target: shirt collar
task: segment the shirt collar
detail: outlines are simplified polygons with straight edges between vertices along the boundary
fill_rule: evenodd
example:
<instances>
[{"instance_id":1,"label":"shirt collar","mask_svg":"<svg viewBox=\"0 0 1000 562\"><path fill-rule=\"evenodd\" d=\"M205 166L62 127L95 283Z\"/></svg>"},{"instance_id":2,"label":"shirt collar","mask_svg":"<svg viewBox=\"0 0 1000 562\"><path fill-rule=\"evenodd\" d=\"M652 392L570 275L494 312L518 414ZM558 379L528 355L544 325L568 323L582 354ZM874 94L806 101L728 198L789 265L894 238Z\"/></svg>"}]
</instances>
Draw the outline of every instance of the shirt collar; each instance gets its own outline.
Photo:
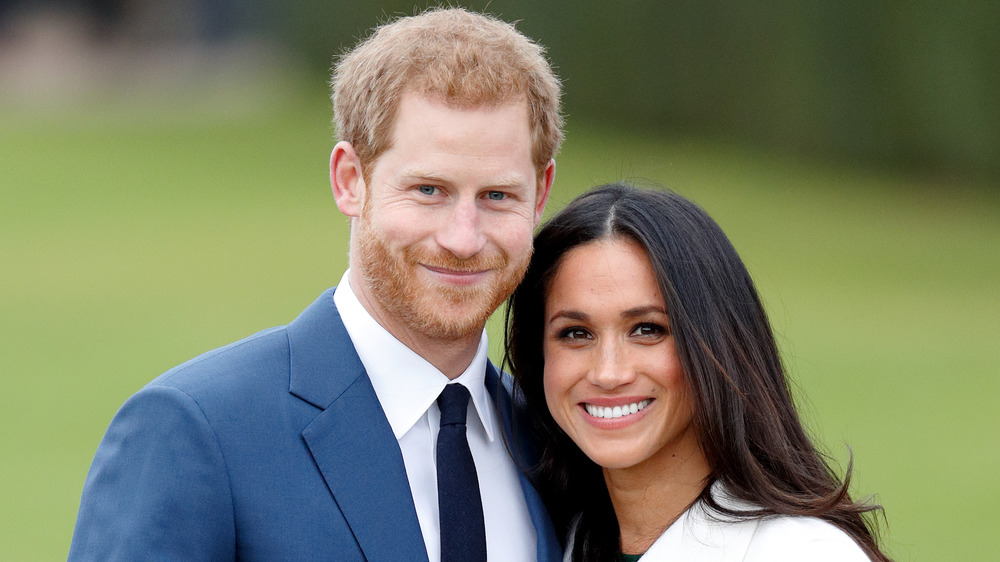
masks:
<instances>
[{"instance_id":1,"label":"shirt collar","mask_svg":"<svg viewBox=\"0 0 1000 562\"><path fill-rule=\"evenodd\" d=\"M348 269L334 293L334 301L350 337L371 381L379 401L397 440L407 433L432 405L450 380L429 362L402 343L376 321L360 302L350 285ZM452 382L463 384L469 390L475 410L490 442L494 440L495 426L492 403L485 386L488 344L487 335L484 329L474 358L464 372Z\"/></svg>"}]
</instances>

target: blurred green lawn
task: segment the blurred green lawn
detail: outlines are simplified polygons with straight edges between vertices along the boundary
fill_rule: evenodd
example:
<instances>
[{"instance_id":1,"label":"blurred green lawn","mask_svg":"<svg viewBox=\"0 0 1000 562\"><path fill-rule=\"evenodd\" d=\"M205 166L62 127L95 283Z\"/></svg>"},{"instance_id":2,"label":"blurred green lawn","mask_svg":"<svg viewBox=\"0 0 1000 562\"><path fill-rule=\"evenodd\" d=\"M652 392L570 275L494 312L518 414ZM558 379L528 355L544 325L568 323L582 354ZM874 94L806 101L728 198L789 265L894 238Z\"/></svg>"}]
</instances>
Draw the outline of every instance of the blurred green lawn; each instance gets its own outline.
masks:
<instances>
[{"instance_id":1,"label":"blurred green lawn","mask_svg":"<svg viewBox=\"0 0 1000 562\"><path fill-rule=\"evenodd\" d=\"M309 88L252 105L179 98L143 103L82 103L55 110L5 109L0 114L0 416L0 561L65 559L86 471L107 423L124 399L162 371L201 352L291 319L323 290L337 282L346 264L347 226L329 195L326 164L333 142L324 92ZM980 560L994 557L993 511L1000 502L1000 381L1000 199L998 186L916 178L828 164L812 164L731 145L638 136L576 122L571 115L568 139L560 156L550 213L589 185L623 178L662 183L698 201L723 225L756 277L798 388L807 421L834 457L844 464L849 444L854 453L856 493L875 493L887 509L889 551L900 560ZM495 357L499 330L491 323Z\"/></svg>"}]
</instances>

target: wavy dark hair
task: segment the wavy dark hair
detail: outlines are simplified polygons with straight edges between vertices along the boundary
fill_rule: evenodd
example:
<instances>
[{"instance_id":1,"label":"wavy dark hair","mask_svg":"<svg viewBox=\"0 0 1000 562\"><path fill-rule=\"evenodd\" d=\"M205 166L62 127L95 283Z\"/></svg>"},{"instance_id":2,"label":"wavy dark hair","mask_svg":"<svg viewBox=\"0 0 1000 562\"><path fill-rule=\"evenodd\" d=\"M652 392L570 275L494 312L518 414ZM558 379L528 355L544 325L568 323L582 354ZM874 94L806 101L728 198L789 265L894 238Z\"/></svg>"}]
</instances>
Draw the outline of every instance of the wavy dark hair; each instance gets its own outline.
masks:
<instances>
[{"instance_id":1,"label":"wavy dark hair","mask_svg":"<svg viewBox=\"0 0 1000 562\"><path fill-rule=\"evenodd\" d=\"M572 560L577 561L615 561L620 553L620 531L600 467L586 457L554 421L547 408L543 387L543 333L547 291L563 256L572 248L598 240L621 238L635 241L645 249L665 301L677 352L695 404L694 426L712 472L698 500L722 515L745 517L779 514L820 517L843 530L874 560L889 561L878 545L878 515L883 514L881 506L852 500L849 493L851 462L843 480L837 476L826 457L816 449L803 427L793 401L772 330L749 273L721 228L699 206L668 190L639 189L622 183L600 186L580 196L545 224L535 238L535 251L524 280L511 297L506 314L505 366L512 372L528 426L541 444L540 461L531 471L559 532L565 536L578 513ZM718 480L734 496L761 507L757 512L734 512L716 503L708 490Z\"/></svg>"}]
</instances>

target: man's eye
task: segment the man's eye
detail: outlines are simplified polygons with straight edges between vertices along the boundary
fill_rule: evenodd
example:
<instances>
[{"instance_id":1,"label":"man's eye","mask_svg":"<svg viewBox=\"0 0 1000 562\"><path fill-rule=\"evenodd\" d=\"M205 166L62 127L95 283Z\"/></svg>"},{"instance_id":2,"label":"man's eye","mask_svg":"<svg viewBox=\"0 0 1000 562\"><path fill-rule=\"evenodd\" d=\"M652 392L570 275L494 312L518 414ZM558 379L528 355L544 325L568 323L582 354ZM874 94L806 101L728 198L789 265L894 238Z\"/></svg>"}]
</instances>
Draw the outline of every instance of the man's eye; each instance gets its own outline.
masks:
<instances>
[{"instance_id":1,"label":"man's eye","mask_svg":"<svg viewBox=\"0 0 1000 562\"><path fill-rule=\"evenodd\" d=\"M502 200L506 198L507 194L501 191L490 191L487 195L488 199L496 201Z\"/></svg>"},{"instance_id":2,"label":"man's eye","mask_svg":"<svg viewBox=\"0 0 1000 562\"><path fill-rule=\"evenodd\" d=\"M427 185L421 185L418 189L422 194L427 195L433 195L437 192L437 188L433 186Z\"/></svg>"}]
</instances>

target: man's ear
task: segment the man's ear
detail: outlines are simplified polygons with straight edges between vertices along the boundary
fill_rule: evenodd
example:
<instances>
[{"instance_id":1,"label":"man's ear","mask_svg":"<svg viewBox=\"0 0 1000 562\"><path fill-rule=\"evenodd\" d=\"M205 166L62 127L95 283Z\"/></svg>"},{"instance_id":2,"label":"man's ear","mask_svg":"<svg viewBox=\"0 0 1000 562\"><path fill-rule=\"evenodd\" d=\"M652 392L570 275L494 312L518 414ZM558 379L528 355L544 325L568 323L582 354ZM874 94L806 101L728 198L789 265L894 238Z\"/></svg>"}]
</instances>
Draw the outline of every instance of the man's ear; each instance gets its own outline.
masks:
<instances>
[{"instance_id":1,"label":"man's ear","mask_svg":"<svg viewBox=\"0 0 1000 562\"><path fill-rule=\"evenodd\" d=\"M541 220L545 205L549 197L552 184L554 180L555 168L555 159L550 159L538 183L538 191L536 200L534 222L536 227Z\"/></svg>"},{"instance_id":2,"label":"man's ear","mask_svg":"<svg viewBox=\"0 0 1000 562\"><path fill-rule=\"evenodd\" d=\"M360 161L352 145L345 141L340 141L335 146L331 155L330 164L330 179L332 191L337 205L341 213L349 217L359 217L363 206L363 198L366 191L362 174Z\"/></svg>"}]
</instances>

